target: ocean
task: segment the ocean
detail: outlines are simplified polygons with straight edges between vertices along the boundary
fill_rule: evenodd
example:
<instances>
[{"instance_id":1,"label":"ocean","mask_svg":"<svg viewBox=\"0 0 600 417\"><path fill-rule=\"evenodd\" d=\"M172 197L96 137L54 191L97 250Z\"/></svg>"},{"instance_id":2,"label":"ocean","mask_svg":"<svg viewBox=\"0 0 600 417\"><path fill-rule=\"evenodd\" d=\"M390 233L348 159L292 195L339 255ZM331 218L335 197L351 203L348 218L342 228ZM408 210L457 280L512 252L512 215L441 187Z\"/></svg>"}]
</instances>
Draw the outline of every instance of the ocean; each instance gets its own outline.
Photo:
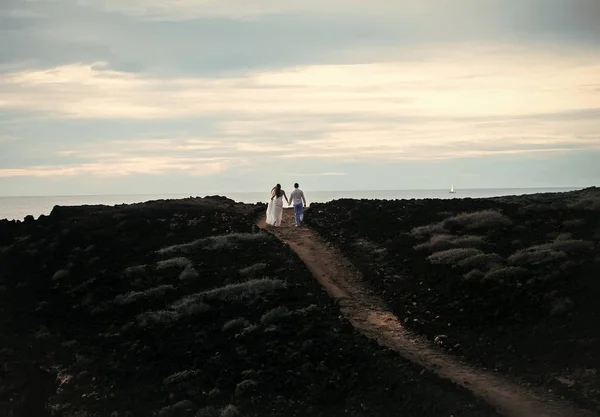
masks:
<instances>
[{"instance_id":1,"label":"ocean","mask_svg":"<svg viewBox=\"0 0 600 417\"><path fill-rule=\"evenodd\" d=\"M32 215L36 218L43 214L48 215L54 206L91 205L100 204L107 205L128 204L163 199L176 199L197 196L203 197L210 194L195 194L157 194L123 195L92 195L0 197L0 219L21 220L28 215ZM325 202L341 198L364 199L411 199L438 198L442 199L453 198L482 198L512 195L518 195L548 192L563 192L576 190L582 188L514 188L512 189L472 189L456 190L455 194L450 194L448 189L440 190L424 190L336 191L316 191L304 190L308 204L315 202ZM248 203L267 202L270 196L268 192L237 192L225 193L226 196L236 201ZM292 190L287 190L288 194Z\"/></svg>"}]
</instances>

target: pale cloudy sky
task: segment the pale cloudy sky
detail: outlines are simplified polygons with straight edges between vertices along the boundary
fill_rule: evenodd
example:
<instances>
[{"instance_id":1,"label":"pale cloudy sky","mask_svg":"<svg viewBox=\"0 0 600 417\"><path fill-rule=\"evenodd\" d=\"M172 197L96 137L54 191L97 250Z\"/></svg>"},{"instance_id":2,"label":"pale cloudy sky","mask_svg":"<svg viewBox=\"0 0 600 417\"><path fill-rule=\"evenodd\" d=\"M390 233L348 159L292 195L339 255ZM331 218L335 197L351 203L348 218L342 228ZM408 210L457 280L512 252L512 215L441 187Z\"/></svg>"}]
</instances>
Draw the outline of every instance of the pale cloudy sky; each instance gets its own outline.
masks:
<instances>
[{"instance_id":1,"label":"pale cloudy sky","mask_svg":"<svg viewBox=\"0 0 600 417\"><path fill-rule=\"evenodd\" d=\"M138 0L0 0L0 195L98 194L179 192L196 194L269 189L276 181L288 186L297 180L308 190L447 188L451 182L461 188L494 187L585 186L600 182L600 18L600 0Z\"/></svg>"}]
</instances>

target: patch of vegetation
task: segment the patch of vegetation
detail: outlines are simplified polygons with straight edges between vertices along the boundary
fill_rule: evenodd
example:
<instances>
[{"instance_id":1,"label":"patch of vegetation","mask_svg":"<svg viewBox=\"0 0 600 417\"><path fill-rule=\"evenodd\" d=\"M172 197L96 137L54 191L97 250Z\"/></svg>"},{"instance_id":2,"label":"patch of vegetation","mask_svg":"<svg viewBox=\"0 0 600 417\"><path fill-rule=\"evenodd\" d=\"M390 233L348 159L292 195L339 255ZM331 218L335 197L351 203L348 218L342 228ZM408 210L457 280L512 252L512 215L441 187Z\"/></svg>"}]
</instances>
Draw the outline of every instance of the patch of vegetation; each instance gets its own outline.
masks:
<instances>
[{"instance_id":1,"label":"patch of vegetation","mask_svg":"<svg viewBox=\"0 0 600 417\"><path fill-rule=\"evenodd\" d=\"M591 197L585 197L585 196L580 199L570 204L569 208L581 209L586 210L596 211L600 211L600 197L593 196Z\"/></svg>"},{"instance_id":2,"label":"patch of vegetation","mask_svg":"<svg viewBox=\"0 0 600 417\"><path fill-rule=\"evenodd\" d=\"M478 212L466 213L462 213L443 221L444 228L449 230L451 229L480 230L486 229L484 230L499 228L510 225L512 224L511 220L503 214L494 210L483 210Z\"/></svg>"},{"instance_id":3,"label":"patch of vegetation","mask_svg":"<svg viewBox=\"0 0 600 417\"><path fill-rule=\"evenodd\" d=\"M225 332L230 331L238 331L242 330L247 326L251 324L248 321L243 318L238 318L227 321L223 326L221 330Z\"/></svg>"},{"instance_id":4,"label":"patch of vegetation","mask_svg":"<svg viewBox=\"0 0 600 417\"><path fill-rule=\"evenodd\" d=\"M466 236L461 236L451 241L454 247L469 248L485 246L486 242L483 237L470 235L464 235Z\"/></svg>"},{"instance_id":5,"label":"patch of vegetation","mask_svg":"<svg viewBox=\"0 0 600 417\"><path fill-rule=\"evenodd\" d=\"M276 321L280 318L287 316L290 312L286 306L281 306L273 309L263 314L260 320L261 324L266 325L271 324Z\"/></svg>"},{"instance_id":6,"label":"patch of vegetation","mask_svg":"<svg viewBox=\"0 0 600 417\"><path fill-rule=\"evenodd\" d=\"M201 301L203 293L198 293L196 294L189 295L179 300L171 305L170 308L179 312L185 313L186 312L191 314L196 313L207 311L211 308L206 304Z\"/></svg>"},{"instance_id":7,"label":"patch of vegetation","mask_svg":"<svg viewBox=\"0 0 600 417\"><path fill-rule=\"evenodd\" d=\"M571 240L566 240L558 240L552 243L546 245L542 245L543 248L548 248L564 252L568 254L574 254L591 252L594 248L594 244L588 241L569 239Z\"/></svg>"},{"instance_id":8,"label":"patch of vegetation","mask_svg":"<svg viewBox=\"0 0 600 417\"><path fill-rule=\"evenodd\" d=\"M431 263L436 264L444 264L449 265L454 264L460 261L465 259L482 253L480 250L472 248L456 248L443 251L437 252L429 256L428 259Z\"/></svg>"},{"instance_id":9,"label":"patch of vegetation","mask_svg":"<svg viewBox=\"0 0 600 417\"><path fill-rule=\"evenodd\" d=\"M158 414L158 417L179 417L188 416L192 412L194 407L192 402L188 400L182 400L171 406L164 407Z\"/></svg>"},{"instance_id":10,"label":"patch of vegetation","mask_svg":"<svg viewBox=\"0 0 600 417\"><path fill-rule=\"evenodd\" d=\"M554 239L557 241L568 241L573 239L573 237L571 233L561 233Z\"/></svg>"},{"instance_id":11,"label":"patch of vegetation","mask_svg":"<svg viewBox=\"0 0 600 417\"><path fill-rule=\"evenodd\" d=\"M173 285L161 285L142 291L132 291L128 293L119 295L114 300L116 304L121 305L126 305L134 303L140 300L158 297L163 295L170 291L176 290Z\"/></svg>"},{"instance_id":12,"label":"patch of vegetation","mask_svg":"<svg viewBox=\"0 0 600 417\"><path fill-rule=\"evenodd\" d=\"M240 412L238 410L234 405L230 404L223 408L221 412L219 417L238 417L240 416Z\"/></svg>"},{"instance_id":13,"label":"patch of vegetation","mask_svg":"<svg viewBox=\"0 0 600 417\"><path fill-rule=\"evenodd\" d=\"M563 252L546 249L534 250L524 249L515 253L508 258L509 263L516 265L541 265L549 263L561 261L566 258L566 254Z\"/></svg>"},{"instance_id":14,"label":"patch of vegetation","mask_svg":"<svg viewBox=\"0 0 600 417\"><path fill-rule=\"evenodd\" d=\"M176 322L181 316L182 314L174 311L162 310L156 311L150 311L142 313L137 316L137 321L142 327L146 327L158 324L168 324Z\"/></svg>"},{"instance_id":15,"label":"patch of vegetation","mask_svg":"<svg viewBox=\"0 0 600 417\"><path fill-rule=\"evenodd\" d=\"M172 304L170 308L179 311L186 311L194 305L209 300L232 301L238 301L251 300L265 294L271 293L277 290L286 288L287 284L283 281L275 279L264 278L251 280L241 283L231 284L206 291L189 295Z\"/></svg>"},{"instance_id":16,"label":"patch of vegetation","mask_svg":"<svg viewBox=\"0 0 600 417\"><path fill-rule=\"evenodd\" d=\"M180 281L181 280L193 280L198 278L199 276L198 272L192 267L189 264L181 273L179 276Z\"/></svg>"},{"instance_id":17,"label":"patch of vegetation","mask_svg":"<svg viewBox=\"0 0 600 417\"><path fill-rule=\"evenodd\" d=\"M184 253L200 248L206 250L218 250L236 248L240 243L257 242L267 240L270 236L265 233L258 233L254 234L250 233L232 233L224 235L213 236L196 240L188 243L175 245L158 250L157 253L161 254Z\"/></svg>"},{"instance_id":18,"label":"patch of vegetation","mask_svg":"<svg viewBox=\"0 0 600 417\"><path fill-rule=\"evenodd\" d=\"M429 250L431 253L453 248L474 248L484 246L486 243L482 237L469 235L462 236L458 236L446 234L432 236L429 241L415 246L415 250Z\"/></svg>"},{"instance_id":19,"label":"patch of vegetation","mask_svg":"<svg viewBox=\"0 0 600 417\"><path fill-rule=\"evenodd\" d=\"M69 274L69 271L65 269L61 269L54 273L54 274L52 278L55 281L59 281L68 278Z\"/></svg>"},{"instance_id":20,"label":"patch of vegetation","mask_svg":"<svg viewBox=\"0 0 600 417\"><path fill-rule=\"evenodd\" d=\"M257 263L242 269L239 270L240 275L247 277L248 276L253 276L257 274L257 273L266 269L267 265L264 263Z\"/></svg>"},{"instance_id":21,"label":"patch of vegetation","mask_svg":"<svg viewBox=\"0 0 600 417\"><path fill-rule=\"evenodd\" d=\"M468 281L478 281L482 280L485 275L485 273L478 269L474 269L469 272L463 275L463 278Z\"/></svg>"},{"instance_id":22,"label":"patch of vegetation","mask_svg":"<svg viewBox=\"0 0 600 417\"><path fill-rule=\"evenodd\" d=\"M186 268L191 266L191 261L184 257L176 257L169 259L160 261L156 264L156 268L160 270L160 269L175 268L173 267L182 268Z\"/></svg>"},{"instance_id":23,"label":"patch of vegetation","mask_svg":"<svg viewBox=\"0 0 600 417\"><path fill-rule=\"evenodd\" d=\"M457 236L446 234L439 234L431 237L428 242L423 243L415 246L414 249L419 250L428 250L432 252L448 249L452 248L452 242Z\"/></svg>"},{"instance_id":24,"label":"patch of vegetation","mask_svg":"<svg viewBox=\"0 0 600 417\"><path fill-rule=\"evenodd\" d=\"M162 381L166 385L172 384L176 384L189 379L199 374L199 371L195 370L185 370L173 374L167 377Z\"/></svg>"},{"instance_id":25,"label":"patch of vegetation","mask_svg":"<svg viewBox=\"0 0 600 417\"><path fill-rule=\"evenodd\" d=\"M480 270L489 270L499 266L503 264L503 258L497 254L493 253L482 253L466 258L458 262L456 266L467 269L471 269L476 268Z\"/></svg>"},{"instance_id":26,"label":"patch of vegetation","mask_svg":"<svg viewBox=\"0 0 600 417\"><path fill-rule=\"evenodd\" d=\"M482 280L486 281L500 281L513 280L525 276L529 270L519 267L508 266L510 267L505 267L494 269L486 273Z\"/></svg>"},{"instance_id":27,"label":"patch of vegetation","mask_svg":"<svg viewBox=\"0 0 600 417\"><path fill-rule=\"evenodd\" d=\"M125 269L124 272L125 275L130 276L143 273L147 270L147 265L143 264L145 265L139 265L131 266Z\"/></svg>"},{"instance_id":28,"label":"patch of vegetation","mask_svg":"<svg viewBox=\"0 0 600 417\"><path fill-rule=\"evenodd\" d=\"M238 397L246 397L251 395L254 391L258 385L256 381L250 380L246 380L241 382L236 386L235 392L235 396Z\"/></svg>"},{"instance_id":29,"label":"patch of vegetation","mask_svg":"<svg viewBox=\"0 0 600 417\"><path fill-rule=\"evenodd\" d=\"M219 407L213 406L206 406L197 411L195 417L221 417L221 410Z\"/></svg>"},{"instance_id":30,"label":"patch of vegetation","mask_svg":"<svg viewBox=\"0 0 600 417\"><path fill-rule=\"evenodd\" d=\"M431 236L438 234L443 234L445 231L444 227L442 223L435 223L426 225L413 228L410 233L417 239L424 239Z\"/></svg>"},{"instance_id":31,"label":"patch of vegetation","mask_svg":"<svg viewBox=\"0 0 600 417\"><path fill-rule=\"evenodd\" d=\"M283 289L287 287L287 284L283 281L276 279L264 278L262 279L254 279L241 283L231 284L226 286L220 287L201 293L204 299L208 300L237 301L253 299L265 294L274 292L279 289Z\"/></svg>"},{"instance_id":32,"label":"patch of vegetation","mask_svg":"<svg viewBox=\"0 0 600 417\"><path fill-rule=\"evenodd\" d=\"M540 245L533 246L516 252L508 258L509 262L516 265L525 265L529 264L536 265L540 265L564 260L568 254L586 253L591 251L595 248L592 242L579 240L567 239L565 240L556 240L552 242Z\"/></svg>"}]
</instances>

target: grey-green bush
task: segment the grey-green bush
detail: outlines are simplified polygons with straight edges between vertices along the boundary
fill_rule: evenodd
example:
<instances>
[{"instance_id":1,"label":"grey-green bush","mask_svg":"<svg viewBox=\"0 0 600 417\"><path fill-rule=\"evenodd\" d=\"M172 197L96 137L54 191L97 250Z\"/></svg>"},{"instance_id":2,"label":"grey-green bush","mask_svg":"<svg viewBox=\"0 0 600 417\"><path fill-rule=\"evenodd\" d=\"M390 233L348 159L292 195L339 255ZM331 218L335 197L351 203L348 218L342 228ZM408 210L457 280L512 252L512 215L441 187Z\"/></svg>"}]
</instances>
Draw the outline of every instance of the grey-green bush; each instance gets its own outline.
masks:
<instances>
[{"instance_id":1,"label":"grey-green bush","mask_svg":"<svg viewBox=\"0 0 600 417\"><path fill-rule=\"evenodd\" d=\"M457 263L456 266L467 269L471 269L476 268L480 270L488 270L493 268L493 267L502 265L503 261L503 258L497 254L493 253L481 253L469 257L462 260Z\"/></svg>"},{"instance_id":2,"label":"grey-green bush","mask_svg":"<svg viewBox=\"0 0 600 417\"><path fill-rule=\"evenodd\" d=\"M429 256L428 259L431 263L436 264L444 264L449 265L457 263L462 260L482 253L480 250L472 248L456 248L454 249L450 249L443 251L437 252Z\"/></svg>"},{"instance_id":3,"label":"grey-green bush","mask_svg":"<svg viewBox=\"0 0 600 417\"><path fill-rule=\"evenodd\" d=\"M467 213L462 213L450 218L444 220L443 225L445 229L461 228L466 230L491 229L507 226L512 224L511 220L503 214L493 210L484 210L482 211Z\"/></svg>"},{"instance_id":4,"label":"grey-green bush","mask_svg":"<svg viewBox=\"0 0 600 417\"><path fill-rule=\"evenodd\" d=\"M140 300L164 296L167 292L175 290L175 287L171 285L162 285L142 291L132 291L128 293L119 295L115 297L115 303L119 305L127 305L136 302Z\"/></svg>"},{"instance_id":5,"label":"grey-green bush","mask_svg":"<svg viewBox=\"0 0 600 417\"><path fill-rule=\"evenodd\" d=\"M525 268L509 266L491 270L484 275L483 281L510 281L525 276L528 272Z\"/></svg>"}]
</instances>

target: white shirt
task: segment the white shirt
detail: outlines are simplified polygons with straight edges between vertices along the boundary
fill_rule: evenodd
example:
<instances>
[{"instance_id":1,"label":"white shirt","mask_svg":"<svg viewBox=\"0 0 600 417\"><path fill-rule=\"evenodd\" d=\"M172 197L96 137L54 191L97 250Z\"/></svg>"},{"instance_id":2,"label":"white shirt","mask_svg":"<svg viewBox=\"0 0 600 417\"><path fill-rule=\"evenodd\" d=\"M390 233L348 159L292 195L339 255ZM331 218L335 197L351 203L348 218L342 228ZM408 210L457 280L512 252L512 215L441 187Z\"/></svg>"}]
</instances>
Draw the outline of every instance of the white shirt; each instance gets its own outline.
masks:
<instances>
[{"instance_id":1,"label":"white shirt","mask_svg":"<svg viewBox=\"0 0 600 417\"><path fill-rule=\"evenodd\" d=\"M290 200L291 200L293 205L295 205L299 204L303 202L306 207L306 202L305 197L303 191L298 188L291 192L290 196Z\"/></svg>"}]
</instances>

